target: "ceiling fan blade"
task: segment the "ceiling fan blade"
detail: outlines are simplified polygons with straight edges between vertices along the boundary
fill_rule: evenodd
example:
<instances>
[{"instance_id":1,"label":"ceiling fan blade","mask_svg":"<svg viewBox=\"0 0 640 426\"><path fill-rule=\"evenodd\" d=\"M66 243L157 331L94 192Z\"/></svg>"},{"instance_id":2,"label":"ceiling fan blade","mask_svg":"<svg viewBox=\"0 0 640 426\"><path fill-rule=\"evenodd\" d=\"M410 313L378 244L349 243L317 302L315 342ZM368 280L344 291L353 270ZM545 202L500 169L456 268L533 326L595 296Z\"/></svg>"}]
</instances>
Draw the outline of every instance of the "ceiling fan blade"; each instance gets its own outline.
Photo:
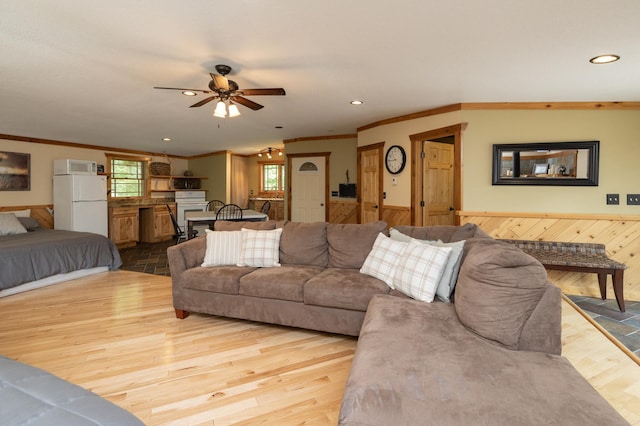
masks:
<instances>
[{"instance_id":1,"label":"ceiling fan blade","mask_svg":"<svg viewBox=\"0 0 640 426\"><path fill-rule=\"evenodd\" d=\"M229 89L229 84L228 79L224 76L212 73L210 73L212 80L209 85L210 88L214 90L216 89L220 89L226 91L230 90ZM213 83L213 87L211 87L211 83Z\"/></svg>"},{"instance_id":2,"label":"ceiling fan blade","mask_svg":"<svg viewBox=\"0 0 640 426\"><path fill-rule=\"evenodd\" d=\"M233 96L232 95L231 100L247 107L253 110L258 110L264 107L264 106L254 102L250 100L240 96Z\"/></svg>"},{"instance_id":3,"label":"ceiling fan blade","mask_svg":"<svg viewBox=\"0 0 640 426\"><path fill-rule=\"evenodd\" d=\"M158 89L175 90L186 91L199 92L207 94L207 93L211 93L210 91L198 89L179 88L165 87L153 87L154 89Z\"/></svg>"},{"instance_id":4,"label":"ceiling fan blade","mask_svg":"<svg viewBox=\"0 0 640 426\"><path fill-rule=\"evenodd\" d=\"M259 89L243 89L239 90L243 95L247 96L268 95L275 95L282 96L287 94L283 88L261 88Z\"/></svg>"},{"instance_id":5,"label":"ceiling fan blade","mask_svg":"<svg viewBox=\"0 0 640 426\"><path fill-rule=\"evenodd\" d=\"M190 108L197 107L199 107L208 103L217 98L218 98L217 94L216 96L212 96L204 99L190 106Z\"/></svg>"}]
</instances>

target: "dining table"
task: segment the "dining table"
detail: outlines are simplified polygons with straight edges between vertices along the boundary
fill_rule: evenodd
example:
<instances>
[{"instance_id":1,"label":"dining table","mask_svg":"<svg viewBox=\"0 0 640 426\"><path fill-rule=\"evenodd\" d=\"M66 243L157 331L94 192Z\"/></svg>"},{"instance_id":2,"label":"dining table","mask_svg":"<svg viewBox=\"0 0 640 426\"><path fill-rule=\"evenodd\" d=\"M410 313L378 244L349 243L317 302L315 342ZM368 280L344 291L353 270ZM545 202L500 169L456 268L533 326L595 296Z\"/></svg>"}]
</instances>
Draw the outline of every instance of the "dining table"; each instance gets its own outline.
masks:
<instances>
[{"instance_id":1,"label":"dining table","mask_svg":"<svg viewBox=\"0 0 640 426\"><path fill-rule=\"evenodd\" d=\"M187 235L192 239L194 225L203 224L207 224L213 231L217 213L216 211L189 211L185 213L185 219L187 223ZM251 222L268 221L268 215L251 209L242 209L242 219L223 219L229 221L249 221Z\"/></svg>"}]
</instances>

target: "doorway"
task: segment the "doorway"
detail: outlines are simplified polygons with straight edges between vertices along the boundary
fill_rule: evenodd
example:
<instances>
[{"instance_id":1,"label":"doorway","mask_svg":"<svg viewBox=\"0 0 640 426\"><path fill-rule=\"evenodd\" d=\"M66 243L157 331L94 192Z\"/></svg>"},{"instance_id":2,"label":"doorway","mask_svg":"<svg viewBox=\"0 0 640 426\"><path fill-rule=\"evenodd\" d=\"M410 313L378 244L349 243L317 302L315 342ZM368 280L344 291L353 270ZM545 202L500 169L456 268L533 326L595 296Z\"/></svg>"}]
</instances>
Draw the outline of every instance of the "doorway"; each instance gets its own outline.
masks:
<instances>
[{"instance_id":1,"label":"doorway","mask_svg":"<svg viewBox=\"0 0 640 426\"><path fill-rule=\"evenodd\" d=\"M455 213L462 209L461 190L461 183L462 144L461 135L467 123L460 124L412 135L410 137L412 144L412 158L416 159L412 170L411 223L417 226L440 225L459 225L459 216Z\"/></svg>"},{"instance_id":2,"label":"doorway","mask_svg":"<svg viewBox=\"0 0 640 426\"><path fill-rule=\"evenodd\" d=\"M358 216L358 223L365 223L374 222L380 220L383 200L381 188L383 187L382 163L383 157L384 142L358 147L358 175L357 198L359 203Z\"/></svg>"},{"instance_id":3,"label":"doorway","mask_svg":"<svg viewBox=\"0 0 640 426\"><path fill-rule=\"evenodd\" d=\"M320 222L328 220L328 159L330 154L322 153L318 154L287 154L290 186L289 207L289 217L291 221L300 222Z\"/></svg>"}]
</instances>

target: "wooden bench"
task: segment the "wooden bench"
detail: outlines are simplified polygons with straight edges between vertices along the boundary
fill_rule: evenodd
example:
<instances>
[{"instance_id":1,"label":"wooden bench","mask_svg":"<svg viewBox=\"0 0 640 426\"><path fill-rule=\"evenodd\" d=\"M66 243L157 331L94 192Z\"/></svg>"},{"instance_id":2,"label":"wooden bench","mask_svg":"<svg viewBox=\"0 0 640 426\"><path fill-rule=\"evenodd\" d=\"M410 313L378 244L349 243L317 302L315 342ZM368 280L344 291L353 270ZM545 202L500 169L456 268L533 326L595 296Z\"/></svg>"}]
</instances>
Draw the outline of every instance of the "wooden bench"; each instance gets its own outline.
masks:
<instances>
[{"instance_id":1,"label":"wooden bench","mask_svg":"<svg viewBox=\"0 0 640 426\"><path fill-rule=\"evenodd\" d=\"M574 272L597 273L600 290L601 298L606 300L606 285L607 275L612 275L614 294L621 313L625 311L623 292L623 276L626 266L607 257L605 244L557 242L501 239L503 241L514 244L523 251L539 260L547 270L557 270Z\"/></svg>"}]
</instances>

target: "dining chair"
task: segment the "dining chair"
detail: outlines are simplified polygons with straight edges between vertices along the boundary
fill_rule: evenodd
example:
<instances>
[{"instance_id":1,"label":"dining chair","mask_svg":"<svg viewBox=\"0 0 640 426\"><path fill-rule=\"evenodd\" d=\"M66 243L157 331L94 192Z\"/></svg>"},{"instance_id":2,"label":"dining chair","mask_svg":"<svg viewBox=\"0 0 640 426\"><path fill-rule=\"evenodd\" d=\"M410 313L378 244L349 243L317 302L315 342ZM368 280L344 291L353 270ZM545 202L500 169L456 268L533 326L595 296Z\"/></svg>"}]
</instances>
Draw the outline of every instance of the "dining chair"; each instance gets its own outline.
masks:
<instances>
[{"instance_id":1,"label":"dining chair","mask_svg":"<svg viewBox=\"0 0 640 426\"><path fill-rule=\"evenodd\" d=\"M270 201L265 201L260 210L261 213L268 214L270 210L271 205Z\"/></svg>"},{"instance_id":2,"label":"dining chair","mask_svg":"<svg viewBox=\"0 0 640 426\"><path fill-rule=\"evenodd\" d=\"M170 206L166 204L174 229L175 235L174 234L175 240L175 244L179 244L181 240L187 240L187 233L180 227L174 214ZM190 239L196 236L198 232L197 230L193 230L191 234Z\"/></svg>"},{"instance_id":3,"label":"dining chair","mask_svg":"<svg viewBox=\"0 0 640 426\"><path fill-rule=\"evenodd\" d=\"M221 208L225 206L225 204L223 201L217 200L211 200L213 201L209 201L207 205L207 210L210 211L217 211Z\"/></svg>"},{"instance_id":4,"label":"dining chair","mask_svg":"<svg viewBox=\"0 0 640 426\"><path fill-rule=\"evenodd\" d=\"M228 204L219 209L216 215L216 220L242 220L242 209L238 205L234 204Z\"/></svg>"}]
</instances>

